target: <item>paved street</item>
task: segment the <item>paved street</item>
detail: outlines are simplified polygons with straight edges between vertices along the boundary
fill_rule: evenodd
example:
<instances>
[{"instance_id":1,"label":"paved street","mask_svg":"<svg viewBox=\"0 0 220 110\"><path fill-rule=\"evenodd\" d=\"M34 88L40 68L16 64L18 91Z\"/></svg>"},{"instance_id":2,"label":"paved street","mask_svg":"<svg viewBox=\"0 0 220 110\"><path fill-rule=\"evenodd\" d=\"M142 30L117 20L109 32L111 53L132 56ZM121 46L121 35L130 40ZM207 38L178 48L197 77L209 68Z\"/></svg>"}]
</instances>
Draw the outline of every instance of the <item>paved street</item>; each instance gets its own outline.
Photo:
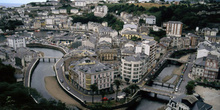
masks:
<instances>
[{"instance_id":1,"label":"paved street","mask_svg":"<svg viewBox=\"0 0 220 110\"><path fill-rule=\"evenodd\" d=\"M183 80L179 88L179 92L178 90L177 94L182 94L186 93L185 85L186 86L189 80L190 82L191 80L188 76L190 72L191 68L192 70L193 62L194 58L195 60L196 55L194 54L193 53L190 57L188 64L187 62L187 67L185 71L183 76Z\"/></svg>"}]
</instances>

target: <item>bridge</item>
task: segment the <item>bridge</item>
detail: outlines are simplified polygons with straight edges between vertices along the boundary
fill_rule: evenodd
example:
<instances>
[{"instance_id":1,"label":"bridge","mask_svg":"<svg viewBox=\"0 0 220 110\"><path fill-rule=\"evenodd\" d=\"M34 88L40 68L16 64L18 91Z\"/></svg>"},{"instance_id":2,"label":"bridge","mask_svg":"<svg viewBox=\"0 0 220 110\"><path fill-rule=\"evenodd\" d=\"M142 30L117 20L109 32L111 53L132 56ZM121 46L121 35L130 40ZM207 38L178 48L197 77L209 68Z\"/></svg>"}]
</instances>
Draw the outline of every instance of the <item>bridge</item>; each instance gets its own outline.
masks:
<instances>
[{"instance_id":1,"label":"bridge","mask_svg":"<svg viewBox=\"0 0 220 110\"><path fill-rule=\"evenodd\" d=\"M62 59L59 57L38 57L39 59L43 59L43 62L45 62L45 58L46 60L47 58L50 63L51 59L55 59L54 60L55 63L57 59Z\"/></svg>"},{"instance_id":2,"label":"bridge","mask_svg":"<svg viewBox=\"0 0 220 110\"><path fill-rule=\"evenodd\" d=\"M172 58L164 58L167 60L176 61L180 63L186 63L188 62L183 60Z\"/></svg>"},{"instance_id":3,"label":"bridge","mask_svg":"<svg viewBox=\"0 0 220 110\"><path fill-rule=\"evenodd\" d=\"M145 86L141 88L140 89L140 90L146 92L150 93L154 93L154 97L157 97L157 94L170 97L171 98L173 98L175 95L171 92L162 90L156 89L149 87Z\"/></svg>"}]
</instances>

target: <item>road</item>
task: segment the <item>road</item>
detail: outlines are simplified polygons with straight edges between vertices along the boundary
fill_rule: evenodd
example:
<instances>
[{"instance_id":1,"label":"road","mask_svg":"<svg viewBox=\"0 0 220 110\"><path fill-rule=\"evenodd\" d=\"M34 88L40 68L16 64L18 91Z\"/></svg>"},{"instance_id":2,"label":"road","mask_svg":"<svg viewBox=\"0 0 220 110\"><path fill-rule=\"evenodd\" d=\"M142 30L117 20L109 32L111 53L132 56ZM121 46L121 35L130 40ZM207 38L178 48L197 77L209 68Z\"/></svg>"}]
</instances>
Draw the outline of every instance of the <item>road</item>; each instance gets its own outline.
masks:
<instances>
[{"instance_id":1,"label":"road","mask_svg":"<svg viewBox=\"0 0 220 110\"><path fill-rule=\"evenodd\" d=\"M188 64L187 62L187 66L183 76L183 80L179 88L179 92L178 90L177 94L185 94L186 92L185 86L186 86L189 81L191 81L191 79L187 76L190 74L190 70L192 69L193 64L193 60L194 60L196 56L197 55L194 54L190 55L191 59L190 57Z\"/></svg>"}]
</instances>

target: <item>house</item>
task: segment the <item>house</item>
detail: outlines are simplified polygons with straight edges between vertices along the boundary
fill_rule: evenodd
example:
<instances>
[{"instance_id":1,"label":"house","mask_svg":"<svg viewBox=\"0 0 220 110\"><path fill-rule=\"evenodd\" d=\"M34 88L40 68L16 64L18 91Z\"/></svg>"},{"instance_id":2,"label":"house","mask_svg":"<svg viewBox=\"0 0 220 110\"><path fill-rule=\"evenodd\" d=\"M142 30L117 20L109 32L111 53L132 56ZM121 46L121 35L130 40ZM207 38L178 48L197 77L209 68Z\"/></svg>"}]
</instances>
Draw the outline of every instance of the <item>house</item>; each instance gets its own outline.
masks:
<instances>
[{"instance_id":1,"label":"house","mask_svg":"<svg viewBox=\"0 0 220 110\"><path fill-rule=\"evenodd\" d=\"M200 42L197 49L197 58L196 56L197 59L200 58L208 56L209 53L213 55L217 55L215 56L220 57L220 50L219 52L220 48L220 44L218 43L212 43L208 41L203 41L205 42Z\"/></svg>"},{"instance_id":2,"label":"house","mask_svg":"<svg viewBox=\"0 0 220 110\"><path fill-rule=\"evenodd\" d=\"M107 15L108 11L108 7L104 5L105 6L97 6L95 7L94 16L101 17L102 18Z\"/></svg>"},{"instance_id":3,"label":"house","mask_svg":"<svg viewBox=\"0 0 220 110\"><path fill-rule=\"evenodd\" d=\"M151 16L147 16L145 22L146 20L146 24L153 25L157 24L156 23L156 17L152 15Z\"/></svg>"},{"instance_id":4,"label":"house","mask_svg":"<svg viewBox=\"0 0 220 110\"><path fill-rule=\"evenodd\" d=\"M26 64L31 62L31 61L34 56L35 53L36 55L35 51L29 49L24 47L20 48L19 47L16 51L15 56L15 65L21 67L26 67Z\"/></svg>"},{"instance_id":5,"label":"house","mask_svg":"<svg viewBox=\"0 0 220 110\"><path fill-rule=\"evenodd\" d=\"M203 35L206 36L216 36L219 30L217 29L219 28L213 28L211 29L207 27L205 28L203 28L202 31Z\"/></svg>"},{"instance_id":6,"label":"house","mask_svg":"<svg viewBox=\"0 0 220 110\"><path fill-rule=\"evenodd\" d=\"M197 46L200 41L199 35L198 37L197 35L190 33L189 33L185 36L188 37L190 40L190 46L194 47Z\"/></svg>"},{"instance_id":7,"label":"house","mask_svg":"<svg viewBox=\"0 0 220 110\"><path fill-rule=\"evenodd\" d=\"M67 10L65 9L59 9L60 14L67 14Z\"/></svg>"},{"instance_id":8,"label":"house","mask_svg":"<svg viewBox=\"0 0 220 110\"><path fill-rule=\"evenodd\" d=\"M183 23L179 21L169 21L168 23L167 21L166 28L166 32L167 36L170 36L181 37L182 33L182 31Z\"/></svg>"},{"instance_id":9,"label":"house","mask_svg":"<svg viewBox=\"0 0 220 110\"><path fill-rule=\"evenodd\" d=\"M75 6L80 7L85 7L86 5L86 0L75 0Z\"/></svg>"},{"instance_id":10,"label":"house","mask_svg":"<svg viewBox=\"0 0 220 110\"><path fill-rule=\"evenodd\" d=\"M53 14L60 14L60 11L59 10L55 10L55 9L51 11Z\"/></svg>"},{"instance_id":11,"label":"house","mask_svg":"<svg viewBox=\"0 0 220 110\"><path fill-rule=\"evenodd\" d=\"M77 9L71 9L70 12L71 13L75 14L79 12L79 10Z\"/></svg>"},{"instance_id":12,"label":"house","mask_svg":"<svg viewBox=\"0 0 220 110\"><path fill-rule=\"evenodd\" d=\"M220 36L205 36L205 40L209 41L213 43L218 42L220 42Z\"/></svg>"},{"instance_id":13,"label":"house","mask_svg":"<svg viewBox=\"0 0 220 110\"><path fill-rule=\"evenodd\" d=\"M181 95L175 98L170 99L167 105L167 108L164 110L212 110L212 106L202 101L204 100L199 96L195 95Z\"/></svg>"},{"instance_id":14,"label":"house","mask_svg":"<svg viewBox=\"0 0 220 110\"><path fill-rule=\"evenodd\" d=\"M14 50L16 50L21 47L26 47L26 43L25 38L26 37L22 36L13 35L7 38L8 44L8 46L14 48Z\"/></svg>"}]
</instances>

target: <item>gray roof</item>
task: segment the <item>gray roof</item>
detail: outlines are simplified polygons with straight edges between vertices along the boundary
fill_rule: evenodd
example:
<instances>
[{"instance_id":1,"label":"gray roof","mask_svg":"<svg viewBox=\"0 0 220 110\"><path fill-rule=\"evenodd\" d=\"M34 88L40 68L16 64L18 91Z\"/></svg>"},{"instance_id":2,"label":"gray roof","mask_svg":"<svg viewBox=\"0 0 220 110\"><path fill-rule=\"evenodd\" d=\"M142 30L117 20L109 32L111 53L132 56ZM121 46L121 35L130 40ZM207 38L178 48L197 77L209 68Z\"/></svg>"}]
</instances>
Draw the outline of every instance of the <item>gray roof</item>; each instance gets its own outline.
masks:
<instances>
[{"instance_id":1,"label":"gray roof","mask_svg":"<svg viewBox=\"0 0 220 110\"><path fill-rule=\"evenodd\" d=\"M195 60L195 64L201 66L205 66L205 57L201 57L203 58L199 58Z\"/></svg>"},{"instance_id":2,"label":"gray roof","mask_svg":"<svg viewBox=\"0 0 220 110\"><path fill-rule=\"evenodd\" d=\"M147 56L146 54L135 54L137 55L126 56L124 59L127 61L140 61L144 60Z\"/></svg>"},{"instance_id":3,"label":"gray roof","mask_svg":"<svg viewBox=\"0 0 220 110\"><path fill-rule=\"evenodd\" d=\"M91 58L85 57L87 58L84 58L80 60L73 63L72 64L72 65L76 65L72 68L74 71L82 71L84 73L89 74L93 74L101 72L110 71L114 70L109 66L107 66L101 63L90 59ZM84 65L79 65L82 64ZM94 63L91 63L92 62Z\"/></svg>"}]
</instances>

